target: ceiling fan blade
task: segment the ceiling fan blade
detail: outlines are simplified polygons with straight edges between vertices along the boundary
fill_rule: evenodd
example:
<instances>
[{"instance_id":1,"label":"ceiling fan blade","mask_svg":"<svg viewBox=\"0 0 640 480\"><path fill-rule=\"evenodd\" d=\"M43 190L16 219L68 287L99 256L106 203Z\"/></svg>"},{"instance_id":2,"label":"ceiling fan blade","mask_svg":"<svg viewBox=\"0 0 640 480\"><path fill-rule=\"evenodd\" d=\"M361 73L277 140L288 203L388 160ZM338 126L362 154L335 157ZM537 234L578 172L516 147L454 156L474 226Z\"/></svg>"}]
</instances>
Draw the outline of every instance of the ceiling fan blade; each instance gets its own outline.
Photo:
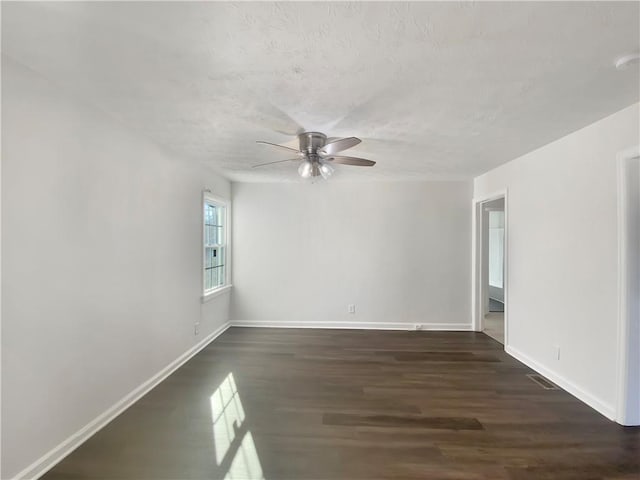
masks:
<instances>
[{"instance_id":1,"label":"ceiling fan blade","mask_svg":"<svg viewBox=\"0 0 640 480\"><path fill-rule=\"evenodd\" d=\"M325 144L322 148L320 152L323 155L332 155L338 152L345 150L361 143L361 139L354 137L347 137Z\"/></svg>"},{"instance_id":2,"label":"ceiling fan blade","mask_svg":"<svg viewBox=\"0 0 640 480\"><path fill-rule=\"evenodd\" d=\"M350 165L357 166L373 166L377 162L369 160L355 157L343 156L334 156L329 158L325 158L325 160L338 164Z\"/></svg>"},{"instance_id":3,"label":"ceiling fan blade","mask_svg":"<svg viewBox=\"0 0 640 480\"><path fill-rule=\"evenodd\" d=\"M268 145L276 147L282 149L299 154L300 154L299 150L288 147L281 145L268 142L264 141L256 141L256 143Z\"/></svg>"},{"instance_id":4,"label":"ceiling fan blade","mask_svg":"<svg viewBox=\"0 0 640 480\"><path fill-rule=\"evenodd\" d=\"M255 168L269 165L279 163L291 161L298 161L301 159L299 158L294 158L292 159L288 159L270 162L254 165L253 164L252 168Z\"/></svg>"}]
</instances>

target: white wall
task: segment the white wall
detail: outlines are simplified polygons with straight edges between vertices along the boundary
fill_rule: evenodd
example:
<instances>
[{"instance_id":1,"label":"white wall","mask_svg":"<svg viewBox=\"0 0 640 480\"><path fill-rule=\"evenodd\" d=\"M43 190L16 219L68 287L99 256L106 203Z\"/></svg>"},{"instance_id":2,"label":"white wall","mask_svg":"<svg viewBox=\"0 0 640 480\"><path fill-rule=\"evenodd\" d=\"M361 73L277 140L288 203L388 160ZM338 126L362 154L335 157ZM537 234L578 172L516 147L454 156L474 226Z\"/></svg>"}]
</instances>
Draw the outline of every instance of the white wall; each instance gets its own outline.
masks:
<instances>
[{"instance_id":1,"label":"white wall","mask_svg":"<svg viewBox=\"0 0 640 480\"><path fill-rule=\"evenodd\" d=\"M204 305L200 304L201 272L201 191L205 186L221 197L229 197L230 183L207 170L176 159L158 147L123 128L102 113L75 101L71 96L3 56L2 73L2 427L2 478L10 478L81 428L228 320L229 295L220 297ZM200 336L193 336L194 322L201 321Z\"/></svg>"},{"instance_id":2,"label":"white wall","mask_svg":"<svg viewBox=\"0 0 640 480\"><path fill-rule=\"evenodd\" d=\"M425 328L470 328L470 270L471 182L395 182L355 183L323 181L317 183L263 184L236 183L232 184L234 216L233 239L234 290L232 302L232 319L247 322L287 323L328 326L333 322L352 325L388 328L410 328L416 323L425 324ZM347 304L356 304L356 314L348 314Z\"/></svg>"},{"instance_id":3,"label":"white wall","mask_svg":"<svg viewBox=\"0 0 640 480\"><path fill-rule=\"evenodd\" d=\"M609 417L613 417L616 397L617 255L617 199L616 154L639 143L639 105L635 104L613 115L493 170L475 179L474 196L479 199L499 190L508 189L508 267L507 277L509 336L510 352L553 377L565 387ZM561 347L560 360L556 359L555 344Z\"/></svg>"}]
</instances>

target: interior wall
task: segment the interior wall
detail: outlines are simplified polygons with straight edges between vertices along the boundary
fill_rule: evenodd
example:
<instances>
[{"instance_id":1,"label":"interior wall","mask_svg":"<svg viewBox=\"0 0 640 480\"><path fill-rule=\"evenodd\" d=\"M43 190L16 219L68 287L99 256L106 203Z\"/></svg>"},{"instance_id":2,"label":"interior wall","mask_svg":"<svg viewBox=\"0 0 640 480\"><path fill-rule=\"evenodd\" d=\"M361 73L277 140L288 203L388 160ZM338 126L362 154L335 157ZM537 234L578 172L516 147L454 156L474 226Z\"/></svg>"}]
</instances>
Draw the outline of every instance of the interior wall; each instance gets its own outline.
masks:
<instances>
[{"instance_id":1,"label":"interior wall","mask_svg":"<svg viewBox=\"0 0 640 480\"><path fill-rule=\"evenodd\" d=\"M75 100L73 96L3 56L2 63L2 374L2 478L10 478L42 456L228 321L229 295L224 295L201 305L201 190L208 187L220 197L230 197L230 183L208 170L176 158L96 110ZM200 322L200 335L194 336L194 322Z\"/></svg>"},{"instance_id":2,"label":"interior wall","mask_svg":"<svg viewBox=\"0 0 640 480\"><path fill-rule=\"evenodd\" d=\"M617 307L617 197L616 154L639 143L639 105L635 104L593 124L499 167L475 179L474 194L477 199L508 188L508 271L506 276L509 295L509 351L553 379L610 418L615 416Z\"/></svg>"},{"instance_id":3,"label":"interior wall","mask_svg":"<svg viewBox=\"0 0 640 480\"><path fill-rule=\"evenodd\" d=\"M232 320L249 324L329 326L367 326L373 328L415 328L415 323L427 328L470 329L470 274L471 182L401 182L351 183L335 181L314 183L265 184L233 183L234 225ZM355 305L355 313L348 313L349 304Z\"/></svg>"}]
</instances>

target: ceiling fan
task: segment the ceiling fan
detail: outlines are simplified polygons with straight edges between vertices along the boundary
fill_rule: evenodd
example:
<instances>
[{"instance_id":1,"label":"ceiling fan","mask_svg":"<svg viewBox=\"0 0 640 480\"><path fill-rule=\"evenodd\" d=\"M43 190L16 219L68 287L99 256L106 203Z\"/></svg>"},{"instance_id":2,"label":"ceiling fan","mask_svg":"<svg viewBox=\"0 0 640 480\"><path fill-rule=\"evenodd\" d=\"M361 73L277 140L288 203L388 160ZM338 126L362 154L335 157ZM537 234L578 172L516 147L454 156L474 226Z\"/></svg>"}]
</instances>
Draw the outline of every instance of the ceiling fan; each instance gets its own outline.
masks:
<instances>
[{"instance_id":1,"label":"ceiling fan","mask_svg":"<svg viewBox=\"0 0 640 480\"><path fill-rule=\"evenodd\" d=\"M298 171L301 177L306 178L321 176L326 180L334 171L333 164L340 164L356 166L373 166L376 162L369 160L355 157L336 155L337 153L362 143L360 139L353 137L334 139L328 139L326 135L318 132L304 132L298 135L299 145L299 150L285 146L263 141L257 141L257 143L269 145L291 152L295 153L298 157L255 165L252 168L290 161L301 161Z\"/></svg>"}]
</instances>

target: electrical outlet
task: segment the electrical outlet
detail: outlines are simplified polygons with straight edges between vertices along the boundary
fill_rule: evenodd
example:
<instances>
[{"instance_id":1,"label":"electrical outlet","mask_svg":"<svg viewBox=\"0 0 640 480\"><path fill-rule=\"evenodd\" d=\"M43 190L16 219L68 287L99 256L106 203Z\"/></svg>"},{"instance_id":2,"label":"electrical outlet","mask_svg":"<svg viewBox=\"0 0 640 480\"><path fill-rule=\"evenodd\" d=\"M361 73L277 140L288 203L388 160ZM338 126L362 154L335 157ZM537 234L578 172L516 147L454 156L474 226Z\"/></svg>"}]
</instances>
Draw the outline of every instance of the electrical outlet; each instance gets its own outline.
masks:
<instances>
[{"instance_id":1,"label":"electrical outlet","mask_svg":"<svg viewBox=\"0 0 640 480\"><path fill-rule=\"evenodd\" d=\"M423 330L423 324L415 324L414 327L415 330L418 331Z\"/></svg>"},{"instance_id":2,"label":"electrical outlet","mask_svg":"<svg viewBox=\"0 0 640 480\"><path fill-rule=\"evenodd\" d=\"M199 327L200 323L195 323L194 326L194 335L198 335L199 333Z\"/></svg>"},{"instance_id":3,"label":"electrical outlet","mask_svg":"<svg viewBox=\"0 0 640 480\"><path fill-rule=\"evenodd\" d=\"M559 361L560 359L560 347L559 345L555 345L554 347L555 359Z\"/></svg>"},{"instance_id":4,"label":"electrical outlet","mask_svg":"<svg viewBox=\"0 0 640 480\"><path fill-rule=\"evenodd\" d=\"M355 304L349 304L348 307L348 313L353 314L355 314L356 309Z\"/></svg>"}]
</instances>

